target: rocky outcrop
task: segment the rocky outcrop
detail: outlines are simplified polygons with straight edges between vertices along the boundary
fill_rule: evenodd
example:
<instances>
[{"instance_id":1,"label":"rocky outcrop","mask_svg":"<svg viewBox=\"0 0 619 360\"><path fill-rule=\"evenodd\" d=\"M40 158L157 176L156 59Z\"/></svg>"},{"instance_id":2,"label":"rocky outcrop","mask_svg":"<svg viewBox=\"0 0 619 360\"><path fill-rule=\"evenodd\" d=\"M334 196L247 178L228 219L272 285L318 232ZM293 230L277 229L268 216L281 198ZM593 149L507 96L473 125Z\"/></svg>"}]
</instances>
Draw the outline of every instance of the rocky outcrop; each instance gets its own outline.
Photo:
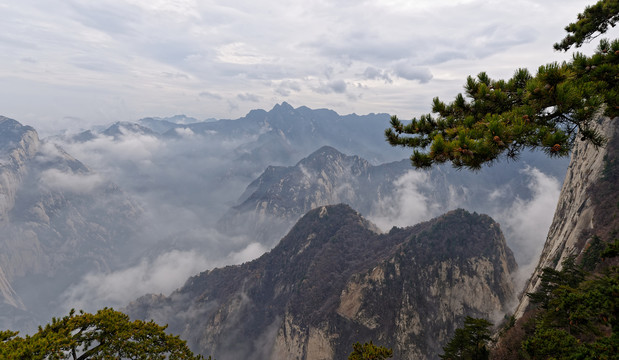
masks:
<instances>
[{"instance_id":1,"label":"rocky outcrop","mask_svg":"<svg viewBox=\"0 0 619 360\"><path fill-rule=\"evenodd\" d=\"M355 341L373 341L393 348L397 359L436 359L442 345L450 338L465 316L492 317L506 310L514 295L511 278L516 266L511 252L506 245L498 225L490 217L457 210L435 219L409 228L394 228L387 234L376 234L374 226L345 204L317 208L304 215L275 248L258 259L248 263L205 272L189 279L183 287L169 296L146 296L132 303L127 310L132 316L169 324L172 332L181 334L196 351L222 359L345 359Z\"/></svg>"},{"instance_id":2,"label":"rocky outcrop","mask_svg":"<svg viewBox=\"0 0 619 360\"><path fill-rule=\"evenodd\" d=\"M602 239L609 242L608 233L619 230L619 223L614 219L618 211L616 206L619 195L619 189L617 165L619 161L619 130L618 119L600 118L596 125L597 130L608 139L605 147L596 147L587 142L577 140L571 156L571 160L549 232L537 266L525 288L515 314L517 318L521 317L527 309L529 300L526 294L535 291L540 283L539 276L544 268L548 267L560 270L562 261L568 256L580 256L593 235L602 235Z\"/></svg>"}]
</instances>

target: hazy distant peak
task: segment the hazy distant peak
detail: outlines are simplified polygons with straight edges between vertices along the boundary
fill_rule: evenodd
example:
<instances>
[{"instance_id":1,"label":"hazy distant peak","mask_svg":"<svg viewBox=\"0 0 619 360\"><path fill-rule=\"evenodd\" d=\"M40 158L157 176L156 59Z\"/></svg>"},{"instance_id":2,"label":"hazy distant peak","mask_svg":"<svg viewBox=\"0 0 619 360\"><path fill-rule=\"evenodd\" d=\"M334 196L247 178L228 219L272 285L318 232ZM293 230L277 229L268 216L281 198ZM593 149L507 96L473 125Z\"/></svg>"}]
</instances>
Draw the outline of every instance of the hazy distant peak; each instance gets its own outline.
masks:
<instances>
[{"instance_id":1,"label":"hazy distant peak","mask_svg":"<svg viewBox=\"0 0 619 360\"><path fill-rule=\"evenodd\" d=\"M6 124L20 124L17 121L10 118L4 116L0 116L0 126L6 126Z\"/></svg>"},{"instance_id":2,"label":"hazy distant peak","mask_svg":"<svg viewBox=\"0 0 619 360\"><path fill-rule=\"evenodd\" d=\"M15 120L0 115L0 149L4 149L16 147L22 147L31 157L38 147L38 141L39 143L38 135L35 129L30 126L25 126Z\"/></svg>"},{"instance_id":3,"label":"hazy distant peak","mask_svg":"<svg viewBox=\"0 0 619 360\"><path fill-rule=\"evenodd\" d=\"M81 132L73 136L68 139L69 142L76 142L81 143L93 140L97 137L91 130L88 130Z\"/></svg>"},{"instance_id":4,"label":"hazy distant peak","mask_svg":"<svg viewBox=\"0 0 619 360\"><path fill-rule=\"evenodd\" d=\"M272 109L270 112L281 111L294 111L294 108L288 103L284 101L280 104L276 104Z\"/></svg>"},{"instance_id":5,"label":"hazy distant peak","mask_svg":"<svg viewBox=\"0 0 619 360\"><path fill-rule=\"evenodd\" d=\"M322 170L329 164L345 162L359 165L366 167L370 165L366 160L356 156L349 156L330 146L323 146L308 156L297 163L296 167L302 166L311 168L317 170L317 171Z\"/></svg>"},{"instance_id":6,"label":"hazy distant peak","mask_svg":"<svg viewBox=\"0 0 619 360\"><path fill-rule=\"evenodd\" d=\"M346 156L346 155L331 146L325 145L320 148L308 156L307 159L311 159L319 157L334 156Z\"/></svg>"},{"instance_id":7,"label":"hazy distant peak","mask_svg":"<svg viewBox=\"0 0 619 360\"><path fill-rule=\"evenodd\" d=\"M0 137L4 136L3 135L11 133L14 134L20 133L31 130L33 131L35 129L30 126L24 126L19 122L13 119L4 116L0 116Z\"/></svg>"},{"instance_id":8,"label":"hazy distant peak","mask_svg":"<svg viewBox=\"0 0 619 360\"><path fill-rule=\"evenodd\" d=\"M258 120L263 120L263 119L267 114L267 112L265 110L261 109L253 109L244 117L247 118L258 118Z\"/></svg>"},{"instance_id":9,"label":"hazy distant peak","mask_svg":"<svg viewBox=\"0 0 619 360\"><path fill-rule=\"evenodd\" d=\"M155 132L149 128L136 123L126 122L119 122L121 121L115 123L108 128L102 132L103 135L116 137L121 136L127 133L130 133L146 135L155 135Z\"/></svg>"},{"instance_id":10,"label":"hazy distant peak","mask_svg":"<svg viewBox=\"0 0 619 360\"><path fill-rule=\"evenodd\" d=\"M200 121L195 118L191 117L189 117L183 114L178 114L180 115L175 115L171 117L164 118L163 120L169 121L178 124L189 124L198 122Z\"/></svg>"}]
</instances>

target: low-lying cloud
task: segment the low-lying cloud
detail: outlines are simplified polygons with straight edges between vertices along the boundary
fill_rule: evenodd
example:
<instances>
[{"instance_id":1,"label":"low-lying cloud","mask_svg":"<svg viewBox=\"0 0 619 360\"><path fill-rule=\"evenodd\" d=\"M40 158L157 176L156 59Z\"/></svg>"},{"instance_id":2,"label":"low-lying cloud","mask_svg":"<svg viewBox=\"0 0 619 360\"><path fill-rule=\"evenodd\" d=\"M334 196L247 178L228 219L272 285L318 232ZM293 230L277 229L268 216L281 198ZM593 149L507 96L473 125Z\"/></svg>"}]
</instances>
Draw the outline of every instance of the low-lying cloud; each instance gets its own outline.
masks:
<instances>
[{"instance_id":1,"label":"low-lying cloud","mask_svg":"<svg viewBox=\"0 0 619 360\"><path fill-rule=\"evenodd\" d=\"M536 264L542 249L555 212L561 189L561 183L556 179L545 174L536 168L528 167L522 170L522 174L529 179L528 186L534 195L530 200L524 200L517 196L511 205L502 211L498 210L494 217L500 224L510 247L513 250L520 267L518 280L521 283L527 279Z\"/></svg>"},{"instance_id":2,"label":"low-lying cloud","mask_svg":"<svg viewBox=\"0 0 619 360\"><path fill-rule=\"evenodd\" d=\"M191 276L209 268L209 263L205 257L195 251L183 251L173 250L173 251L161 254L152 260L142 259L138 265L109 273L90 273L84 276L80 282L70 287L64 294L65 299L64 303L69 308L77 308L91 311L106 306L124 306L130 301L148 293L161 293L168 294L181 285Z\"/></svg>"},{"instance_id":3,"label":"low-lying cloud","mask_svg":"<svg viewBox=\"0 0 619 360\"><path fill-rule=\"evenodd\" d=\"M428 181L430 177L428 173L411 170L404 175L394 181L395 190L393 195L380 199L375 206L375 210L367 217L384 231L388 231L392 226L404 227L413 225L423 221L428 220L437 215L439 211L439 204L433 203L430 198L426 195L431 188Z\"/></svg>"},{"instance_id":4,"label":"low-lying cloud","mask_svg":"<svg viewBox=\"0 0 619 360\"><path fill-rule=\"evenodd\" d=\"M74 173L68 169L67 173L57 169L49 169L42 172L40 176L40 185L41 187L51 191L59 191L64 192L85 194L93 191L105 183L104 179L98 174L86 174Z\"/></svg>"},{"instance_id":5,"label":"low-lying cloud","mask_svg":"<svg viewBox=\"0 0 619 360\"><path fill-rule=\"evenodd\" d=\"M168 295L173 291L181 287L189 277L213 268L226 265L241 264L255 259L268 250L264 245L257 243L251 243L239 251L234 251L221 258L213 258L205 249L179 250L173 250L159 254L153 260L146 257L142 258L137 265L109 272L92 272L87 274L77 283L73 285L64 292L62 302L66 309L75 308L91 311L107 306L121 307L146 294L163 294Z\"/></svg>"}]
</instances>

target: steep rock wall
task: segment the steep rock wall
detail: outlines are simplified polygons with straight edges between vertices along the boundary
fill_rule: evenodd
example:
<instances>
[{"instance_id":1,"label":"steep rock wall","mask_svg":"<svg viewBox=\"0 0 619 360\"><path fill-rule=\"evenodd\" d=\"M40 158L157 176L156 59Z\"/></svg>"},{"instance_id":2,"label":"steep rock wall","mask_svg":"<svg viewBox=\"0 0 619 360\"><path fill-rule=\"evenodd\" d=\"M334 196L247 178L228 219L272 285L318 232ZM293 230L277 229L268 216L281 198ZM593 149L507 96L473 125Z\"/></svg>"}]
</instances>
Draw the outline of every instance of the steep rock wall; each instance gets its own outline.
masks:
<instances>
[{"instance_id":1,"label":"steep rock wall","mask_svg":"<svg viewBox=\"0 0 619 360\"><path fill-rule=\"evenodd\" d=\"M15 204L15 196L21 182L27 172L26 162L30 160L34 157L40 146L39 138L35 130L31 127L23 126L14 120L0 116L0 224L8 222L8 214Z\"/></svg>"},{"instance_id":2,"label":"steep rock wall","mask_svg":"<svg viewBox=\"0 0 619 360\"><path fill-rule=\"evenodd\" d=\"M569 255L579 256L597 227L605 227L609 224L601 224L599 220L602 216L599 201L594 201L595 196L594 187L601 179L610 157L616 157L615 144L619 139L619 123L618 118L611 119L602 117L598 121L596 127L608 140L607 146L598 148L587 142L577 140L571 156L571 161L562 188L561 193L547 238L538 263L530 279L526 285L519 304L515 312L516 318L520 318L524 313L529 305L529 300L526 294L535 291L540 283L539 276L544 268L549 267L560 270L562 261Z\"/></svg>"}]
</instances>

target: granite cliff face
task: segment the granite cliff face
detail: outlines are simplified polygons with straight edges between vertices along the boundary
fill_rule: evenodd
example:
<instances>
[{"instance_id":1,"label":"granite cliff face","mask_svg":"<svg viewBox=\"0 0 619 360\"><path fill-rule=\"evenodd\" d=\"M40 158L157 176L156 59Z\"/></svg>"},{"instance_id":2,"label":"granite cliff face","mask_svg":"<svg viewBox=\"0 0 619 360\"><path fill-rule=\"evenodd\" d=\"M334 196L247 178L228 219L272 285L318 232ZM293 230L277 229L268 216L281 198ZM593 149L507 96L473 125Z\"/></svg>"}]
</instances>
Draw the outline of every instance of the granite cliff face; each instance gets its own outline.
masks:
<instances>
[{"instance_id":1,"label":"granite cliff face","mask_svg":"<svg viewBox=\"0 0 619 360\"><path fill-rule=\"evenodd\" d=\"M571 160L549 232L537 266L526 286L515 314L518 319L523 315L529 304L529 300L525 293L534 292L540 284L539 276L543 268L549 267L560 270L562 261L568 256L580 256L594 236L598 236L604 241L612 241L619 231L619 222L615 219L619 212L618 208L619 200L619 128L618 119L600 118L596 127L608 140L606 146L597 148L589 143L578 140L571 156Z\"/></svg>"},{"instance_id":2,"label":"granite cliff face","mask_svg":"<svg viewBox=\"0 0 619 360\"><path fill-rule=\"evenodd\" d=\"M0 318L3 327L12 327L14 323L9 315L13 314L20 319L24 311L47 313L54 304L55 297L61 293L64 287L88 271L95 269L108 269L113 266L115 257L125 240L134 230L135 222L141 211L124 193L113 184L104 180L57 146L40 141L35 130L12 119L0 117L0 294L4 304L10 308Z\"/></svg>"},{"instance_id":3,"label":"granite cliff face","mask_svg":"<svg viewBox=\"0 0 619 360\"><path fill-rule=\"evenodd\" d=\"M345 204L317 208L304 215L275 248L258 259L238 266L231 266L202 273L189 279L184 286L169 296L151 295L140 298L126 309L133 316L170 324L170 331L181 334L197 352L213 355L218 359L322 359L345 358L355 341L371 341L393 348L397 359L437 358L441 348L466 315L490 317L504 311L514 294L510 275L516 267L511 251L507 248L498 225L488 217L457 210L435 219L409 228L393 228L387 235L374 233L374 226Z\"/></svg>"}]
</instances>

